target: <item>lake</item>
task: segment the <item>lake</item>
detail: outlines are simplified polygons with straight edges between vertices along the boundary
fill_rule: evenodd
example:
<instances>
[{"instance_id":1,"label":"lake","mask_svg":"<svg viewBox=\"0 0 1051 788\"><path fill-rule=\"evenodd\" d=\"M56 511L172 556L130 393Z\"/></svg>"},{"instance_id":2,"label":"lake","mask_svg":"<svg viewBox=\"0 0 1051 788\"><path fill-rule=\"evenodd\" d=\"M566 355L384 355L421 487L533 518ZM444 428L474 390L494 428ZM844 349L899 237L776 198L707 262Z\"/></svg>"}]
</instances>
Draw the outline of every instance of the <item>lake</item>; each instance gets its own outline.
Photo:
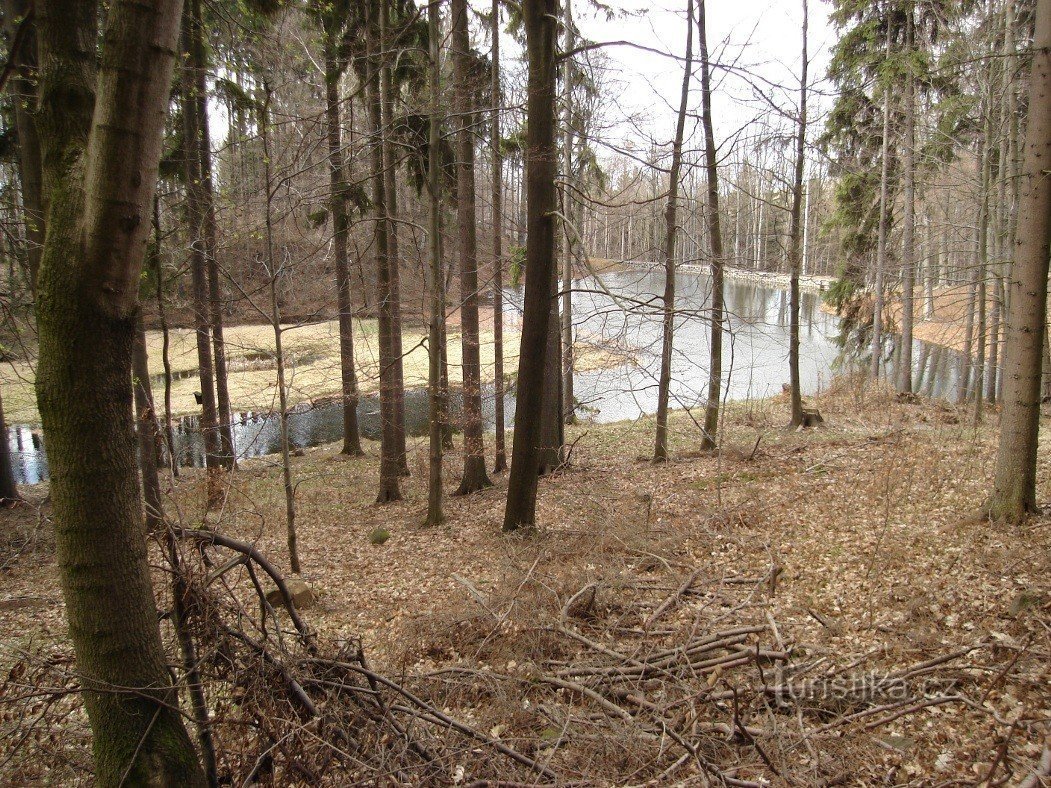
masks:
<instances>
[{"instance_id":1,"label":"lake","mask_svg":"<svg viewBox=\"0 0 1051 788\"><path fill-rule=\"evenodd\" d=\"M603 423L635 418L656 411L661 348L663 272L654 268L627 267L573 281L575 342L617 349L632 357L629 363L576 373L574 383L580 418ZM759 282L727 278L724 287L727 317L723 359L724 397L735 400L764 398L778 394L788 379L789 314L787 290ZM707 309L711 293L711 278L705 273L684 270L677 273L676 317L671 402L674 409L702 407L707 395L709 332ZM800 316L800 372L804 395L818 394L838 372L863 361L845 356L838 343L840 319L822 310L820 293L802 292ZM914 343L913 363L916 392L931 397L953 397L960 377L961 353L918 341ZM290 417L291 439L296 446L309 447L342 440L342 405L338 402L296 408ZM7 433L17 483L31 484L48 479L48 466L38 426L12 424ZM238 457L254 457L280 451L279 419L275 413L235 413L233 431ZM204 463L203 441L196 416L176 420L173 440L179 465L199 467ZM426 390L406 391L406 431L415 437L427 434L428 402ZM374 395L361 398L359 416L363 437L379 439L380 423L378 398ZM523 292L520 288L505 290L505 318L512 326L520 321ZM494 424L492 388L485 390L483 408L489 429ZM507 396L506 422L513 422L515 398ZM897 356L888 348L887 373L893 372ZM454 395L451 409L455 418L460 408Z\"/></svg>"}]
</instances>

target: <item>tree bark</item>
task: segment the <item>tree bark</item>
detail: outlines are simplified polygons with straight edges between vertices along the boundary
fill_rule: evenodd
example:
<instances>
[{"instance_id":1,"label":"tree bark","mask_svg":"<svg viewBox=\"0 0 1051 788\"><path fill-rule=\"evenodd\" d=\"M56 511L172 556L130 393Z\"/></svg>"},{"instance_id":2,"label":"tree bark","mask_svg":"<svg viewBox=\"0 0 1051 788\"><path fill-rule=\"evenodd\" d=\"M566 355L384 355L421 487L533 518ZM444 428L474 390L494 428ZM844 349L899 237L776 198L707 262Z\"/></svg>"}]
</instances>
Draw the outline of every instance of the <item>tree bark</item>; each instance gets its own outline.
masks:
<instances>
[{"instance_id":1,"label":"tree bark","mask_svg":"<svg viewBox=\"0 0 1051 788\"><path fill-rule=\"evenodd\" d=\"M0 397L0 505L8 505L23 499L17 489L14 475L10 449L8 441L8 432L3 409L2 397Z\"/></svg>"},{"instance_id":2,"label":"tree bark","mask_svg":"<svg viewBox=\"0 0 1051 788\"><path fill-rule=\"evenodd\" d=\"M684 131L693 66L693 0L687 0L687 30L685 60L680 95L680 101L672 150L667 204L665 211L665 232L663 252L665 268L665 284L663 298L662 345L661 364L658 383L658 399L654 455L654 463L668 460L668 447L667 426L672 370L676 285L675 247L677 231L677 216Z\"/></svg>"},{"instance_id":3,"label":"tree bark","mask_svg":"<svg viewBox=\"0 0 1051 788\"><path fill-rule=\"evenodd\" d=\"M527 115L527 146L530 165L527 174L527 207L528 217L526 259L527 274L524 302L513 451L503 529L510 531L534 526L539 465L540 425L544 394L543 382L550 320L550 305L555 296L551 282L556 270L554 259L557 156L555 141L555 92L557 17L556 0L524 0L523 9L528 68Z\"/></svg>"},{"instance_id":4,"label":"tree bark","mask_svg":"<svg viewBox=\"0 0 1051 788\"><path fill-rule=\"evenodd\" d=\"M222 304L217 255L217 230L211 160L208 99L206 75L207 61L205 49L201 0L189 0L190 18L187 30L189 59L187 65L192 74L193 84L190 100L196 104L196 135L191 143L195 148L195 155L199 162L199 180L188 184L188 189L196 189L201 223L193 227L193 232L201 237L207 278L208 319L211 331L216 404L216 414L220 445L219 459L222 467L230 471L237 464L232 433L232 420L223 332Z\"/></svg>"},{"instance_id":5,"label":"tree bark","mask_svg":"<svg viewBox=\"0 0 1051 788\"><path fill-rule=\"evenodd\" d=\"M901 392L911 393L913 388L912 379L913 335L915 308L915 266L916 262L915 245L915 151L916 137L915 130L916 98L915 79L912 72L912 63L915 41L915 15L913 2L905 4L906 22L905 110L905 135L903 155L904 184L903 191L904 214L903 219L902 260L902 320L901 353L899 361L898 388Z\"/></svg>"},{"instance_id":6,"label":"tree bark","mask_svg":"<svg viewBox=\"0 0 1051 788\"><path fill-rule=\"evenodd\" d=\"M573 424L575 420L574 366L572 291L574 251L572 217L573 200L570 186L573 176L573 69L571 56L565 56L563 63L564 117L563 142L563 156L564 178L562 193L562 220L563 236L561 312L561 413L565 424ZM564 52L571 52L574 46L572 11L572 0L563 0L563 25L565 37Z\"/></svg>"},{"instance_id":7,"label":"tree bark","mask_svg":"<svg viewBox=\"0 0 1051 788\"><path fill-rule=\"evenodd\" d=\"M463 385L464 470L456 495L466 495L490 486L485 464L481 399L476 226L473 125L474 115L467 5L466 0L451 0L452 23L451 38L454 82L454 103L459 125L456 135L457 200L461 294L461 322Z\"/></svg>"},{"instance_id":8,"label":"tree bark","mask_svg":"<svg viewBox=\"0 0 1051 788\"><path fill-rule=\"evenodd\" d=\"M380 365L381 456L380 469L380 487L377 497L377 504L401 500L399 480L401 474L397 432L397 379L395 365L401 360L392 358L394 310L389 249L389 222L385 171L388 163L382 114L385 80L381 77L383 52L386 38L386 1L374 0L369 5L372 31L369 59L372 72L368 81L370 118L374 137L372 144L372 175L374 219L374 241L377 277L376 293L378 302L378 334Z\"/></svg>"},{"instance_id":9,"label":"tree bark","mask_svg":"<svg viewBox=\"0 0 1051 788\"><path fill-rule=\"evenodd\" d=\"M428 21L430 110L428 140L427 182L429 197L430 298L430 316L428 340L429 428L429 461L427 526L437 526L443 522L443 426L446 420L447 403L441 377L442 341L445 317L445 294L442 258L441 217L442 212L440 138L441 125L440 24L438 3L431 3L428 8ZM495 47L494 43L494 65L498 60ZM499 267L499 254L495 253L495 261ZM494 12L499 9L494 0ZM493 17L498 21L498 14Z\"/></svg>"},{"instance_id":10,"label":"tree bark","mask_svg":"<svg viewBox=\"0 0 1051 788\"><path fill-rule=\"evenodd\" d=\"M330 203L333 238L333 249L339 318L339 331L343 412L343 442L342 455L359 456L364 453L361 446L357 412L359 397L355 365L353 330L353 310L347 248L348 222L346 199L346 168L342 146L340 110L338 90L340 77L345 65L340 62L337 51L339 44L332 30L325 30L324 52L325 64L327 138L329 157Z\"/></svg>"},{"instance_id":11,"label":"tree bark","mask_svg":"<svg viewBox=\"0 0 1051 788\"><path fill-rule=\"evenodd\" d=\"M492 151L493 273L494 388L495 454L493 473L500 473L507 469L504 393L503 288L503 159L501 147L500 112L502 102L500 60L500 0L492 0L492 22L491 147Z\"/></svg>"},{"instance_id":12,"label":"tree bark","mask_svg":"<svg viewBox=\"0 0 1051 788\"><path fill-rule=\"evenodd\" d=\"M889 82L884 86L883 97L883 135L881 145L881 170L878 232L874 289L870 371L872 378L878 380L882 359L884 339L883 334L883 316L885 292L885 280L887 264L887 252L891 207L889 191L890 168L891 98L891 88ZM892 26L888 5L888 12L885 16L886 32L885 56L888 60L891 54Z\"/></svg>"},{"instance_id":13,"label":"tree bark","mask_svg":"<svg viewBox=\"0 0 1051 788\"><path fill-rule=\"evenodd\" d=\"M132 373L135 385L134 396L138 461L142 486L146 528L148 532L156 532L163 526L164 517L157 463L159 430L153 403L152 389L149 372L146 339L141 310L135 316L135 335L132 362Z\"/></svg>"},{"instance_id":14,"label":"tree bark","mask_svg":"<svg viewBox=\"0 0 1051 788\"><path fill-rule=\"evenodd\" d=\"M29 0L3 0L4 23L9 39L14 42L18 25L24 25L21 45L14 62L15 69L10 79L9 90L13 99L16 132L18 136L18 168L22 190L22 203L27 244L27 260L31 291L35 293L45 230L45 206L42 185L41 145L35 120L37 92L34 80L37 64L36 23L27 17L34 4Z\"/></svg>"},{"instance_id":15,"label":"tree bark","mask_svg":"<svg viewBox=\"0 0 1051 788\"><path fill-rule=\"evenodd\" d=\"M265 228L266 258L270 304L270 320L275 342L275 361L278 392L282 477L286 508L286 538L291 570L296 574L301 573L296 525L295 488L292 480L288 401L283 348L283 338L278 291L278 284L284 268L276 263L274 253L273 220L272 202L274 191L271 164L271 152L269 142L270 105L272 96L270 85L264 81L265 98L260 114L260 133L263 151L264 185L266 190L265 209Z\"/></svg>"},{"instance_id":16,"label":"tree bark","mask_svg":"<svg viewBox=\"0 0 1051 788\"><path fill-rule=\"evenodd\" d=\"M1015 261L1010 277L1004 360L1004 386L1001 428L994 485L987 509L993 518L1017 522L1036 509L1036 466L1039 420L1041 355L1046 322L1049 249L1051 242L1051 180L1046 175L1051 159L1051 0L1037 0L1029 91L1029 116L1018 210L1020 216L1015 247Z\"/></svg>"},{"instance_id":17,"label":"tree bark","mask_svg":"<svg viewBox=\"0 0 1051 788\"><path fill-rule=\"evenodd\" d=\"M96 77L99 8L95 2L44 0L36 4L41 53L39 121L48 222L38 285L37 307L40 348L36 390L50 466L57 560L83 697L94 736L95 778L99 785L204 785L204 778L182 720L166 663L150 579L146 539L136 466L131 368L138 290L177 42L182 3L177 0L146 3L118 0L109 6Z\"/></svg>"},{"instance_id":18,"label":"tree bark","mask_svg":"<svg viewBox=\"0 0 1051 788\"><path fill-rule=\"evenodd\" d=\"M712 119L710 65L706 29L706 15L705 0L700 0L698 8L698 40L701 62L702 118L705 141L705 154L707 189L707 220L711 252L710 266L712 283L710 341L710 358L709 379L701 448L706 451L716 447L722 382L722 338L724 317L723 268L724 263L719 208L719 190L717 160Z\"/></svg>"},{"instance_id":19,"label":"tree bark","mask_svg":"<svg viewBox=\"0 0 1051 788\"><path fill-rule=\"evenodd\" d=\"M801 242L805 229L805 220L802 214L802 200L804 185L805 153L807 120L808 40L808 1L802 0L802 45L799 112L795 155L789 240L790 276L790 336L789 355L791 412L790 426L799 427L804 421L799 363L800 304L799 278L802 261Z\"/></svg>"},{"instance_id":20,"label":"tree bark","mask_svg":"<svg viewBox=\"0 0 1051 788\"><path fill-rule=\"evenodd\" d=\"M200 429L204 443L206 467L209 471L206 505L210 508L216 505L221 495L221 489L216 471L223 466L221 443L218 422L211 337L210 304L207 265L206 235L203 230L206 211L202 186L203 180L198 144L202 119L199 114L199 103L194 99L197 90L192 58L194 45L191 31L195 28L191 4L185 8L183 26L183 48L188 59L182 70L182 103L184 126L184 158L186 189L186 213L191 235L190 258L193 299L193 309L201 393Z\"/></svg>"}]
</instances>

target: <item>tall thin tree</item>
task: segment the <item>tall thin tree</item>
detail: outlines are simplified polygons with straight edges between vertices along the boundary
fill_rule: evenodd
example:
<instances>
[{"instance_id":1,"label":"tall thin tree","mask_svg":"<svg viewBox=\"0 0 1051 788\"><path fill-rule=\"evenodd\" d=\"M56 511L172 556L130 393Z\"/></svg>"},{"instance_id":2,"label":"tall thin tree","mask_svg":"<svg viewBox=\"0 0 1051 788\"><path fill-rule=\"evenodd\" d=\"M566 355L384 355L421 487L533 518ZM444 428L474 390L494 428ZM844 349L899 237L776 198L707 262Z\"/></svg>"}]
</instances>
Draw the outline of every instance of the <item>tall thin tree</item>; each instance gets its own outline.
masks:
<instances>
[{"instance_id":1,"label":"tall thin tree","mask_svg":"<svg viewBox=\"0 0 1051 788\"><path fill-rule=\"evenodd\" d=\"M478 283L473 124L474 120L472 59L469 36L467 0L451 0L451 39L454 82L454 103L458 126L456 134L457 212L458 217L463 385L464 443L464 469L457 495L470 494L491 485L485 466L481 398L478 298Z\"/></svg>"},{"instance_id":2,"label":"tall thin tree","mask_svg":"<svg viewBox=\"0 0 1051 788\"><path fill-rule=\"evenodd\" d=\"M800 322L800 287L799 280L802 263L802 238L805 219L802 210L806 149L808 74L809 61L808 46L808 31L809 23L808 0L802 0L802 40L798 113L795 146L789 238L790 285L789 299L790 323L789 366L790 372L791 426L800 426L804 421L799 360Z\"/></svg>"},{"instance_id":3,"label":"tall thin tree","mask_svg":"<svg viewBox=\"0 0 1051 788\"><path fill-rule=\"evenodd\" d=\"M707 186L707 220L711 257L710 262L711 284L709 380L701 446L703 450L710 450L716 447L722 386L722 342L725 316L724 310L723 271L724 262L719 203L719 181L712 112L710 64L706 30L706 15L705 0L698 0L698 41L701 63L702 123L705 141L705 159Z\"/></svg>"},{"instance_id":4,"label":"tall thin tree","mask_svg":"<svg viewBox=\"0 0 1051 788\"><path fill-rule=\"evenodd\" d=\"M883 130L881 146L881 170L879 208L879 225L877 241L873 306L873 320L871 336L871 350L870 369L871 375L875 380L879 376L883 351L883 318L885 291L885 280L887 265L887 253L891 206L890 191L890 166L891 102L892 82L888 73L885 77L883 96ZM889 62L891 53L892 31L891 6L889 2L886 4L887 12L884 16L886 27L885 52L885 62Z\"/></svg>"},{"instance_id":5,"label":"tall thin tree","mask_svg":"<svg viewBox=\"0 0 1051 788\"><path fill-rule=\"evenodd\" d=\"M429 196L430 306L428 341L429 431L429 463L427 525L436 526L443 522L443 427L446 420L446 394L441 375L441 368L445 313L445 287L442 259L442 198L441 187L442 179L440 151L442 116L440 45L440 3L436 0L428 6L428 25L430 109L428 138L427 181ZM499 254L495 258L499 266Z\"/></svg>"},{"instance_id":6,"label":"tall thin tree","mask_svg":"<svg viewBox=\"0 0 1051 788\"><path fill-rule=\"evenodd\" d=\"M493 326L494 340L494 401L495 447L494 474L506 470L506 446L504 374L503 305L503 158L501 146L500 115L502 101L500 59L500 0L492 0L491 108L492 204Z\"/></svg>"},{"instance_id":7,"label":"tall thin tree","mask_svg":"<svg viewBox=\"0 0 1051 788\"><path fill-rule=\"evenodd\" d=\"M354 318L348 258L348 230L346 166L342 142L342 127L339 88L341 78L348 64L347 53L348 17L351 12L350 4L324 2L318 11L323 35L326 102L326 125L329 160L329 205L331 217L338 310L343 414L343 454L352 456L363 455L357 411L359 399L353 335Z\"/></svg>"},{"instance_id":8,"label":"tall thin tree","mask_svg":"<svg viewBox=\"0 0 1051 788\"><path fill-rule=\"evenodd\" d=\"M672 149L668 195L665 213L665 233L663 251L665 270L665 284L663 298L662 350L658 387L655 446L653 458L656 463L668 459L667 425L672 371L676 286L675 254L678 225L678 203L685 122L688 109L689 90L693 67L693 0L687 0L687 30L685 60L681 85L680 100Z\"/></svg>"},{"instance_id":9,"label":"tall thin tree","mask_svg":"<svg viewBox=\"0 0 1051 788\"><path fill-rule=\"evenodd\" d=\"M369 4L370 28L368 62L370 73L366 80L371 127L372 204L374 213L373 234L376 263L376 294L378 302L378 335L380 371L381 456L378 504L401 500L399 481L401 473L401 459L398 447L397 420L398 385L395 365L401 361L392 357L394 322L394 309L389 248L390 234L385 171L389 163L382 109L385 102L383 92L390 82L383 78L387 21L387 3L383 0L371 0Z\"/></svg>"}]
</instances>

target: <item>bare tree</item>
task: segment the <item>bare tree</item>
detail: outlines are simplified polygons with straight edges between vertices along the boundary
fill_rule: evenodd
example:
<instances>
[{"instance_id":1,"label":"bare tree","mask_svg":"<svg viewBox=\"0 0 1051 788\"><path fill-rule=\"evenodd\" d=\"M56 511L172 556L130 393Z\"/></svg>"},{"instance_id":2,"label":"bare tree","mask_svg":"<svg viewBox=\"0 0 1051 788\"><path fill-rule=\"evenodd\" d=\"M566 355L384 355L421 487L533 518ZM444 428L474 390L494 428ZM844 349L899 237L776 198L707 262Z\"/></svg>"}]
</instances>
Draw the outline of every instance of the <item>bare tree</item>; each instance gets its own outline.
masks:
<instances>
[{"instance_id":1,"label":"bare tree","mask_svg":"<svg viewBox=\"0 0 1051 788\"><path fill-rule=\"evenodd\" d=\"M808 72L809 63L808 46L808 29L809 23L808 0L802 0L802 41L798 114L796 136L789 237L790 289L790 333L789 356L791 410L790 426L801 426L804 420L799 362L800 308L800 296L799 281L802 258L801 244L803 232L802 200L803 196L806 147Z\"/></svg>"},{"instance_id":2,"label":"bare tree","mask_svg":"<svg viewBox=\"0 0 1051 788\"><path fill-rule=\"evenodd\" d=\"M693 0L687 0L687 31L685 59L676 126L672 149L667 205L665 211L665 232L663 252L665 268L665 284L663 298L663 316L661 366L659 375L655 446L653 458L655 462L666 461L668 456L667 424L671 381L675 308L675 281L676 275L675 254L678 225L677 217L683 142L693 64Z\"/></svg>"},{"instance_id":3,"label":"bare tree","mask_svg":"<svg viewBox=\"0 0 1051 788\"><path fill-rule=\"evenodd\" d=\"M723 269L724 263L722 237L720 222L718 169L712 117L710 64L706 30L705 0L699 0L698 11L698 40L701 62L702 119L705 142L705 156L707 187L707 220L711 252L710 270L712 283L709 381L701 447L705 450L713 449L717 444L717 436L722 385L722 340L724 316Z\"/></svg>"}]
</instances>

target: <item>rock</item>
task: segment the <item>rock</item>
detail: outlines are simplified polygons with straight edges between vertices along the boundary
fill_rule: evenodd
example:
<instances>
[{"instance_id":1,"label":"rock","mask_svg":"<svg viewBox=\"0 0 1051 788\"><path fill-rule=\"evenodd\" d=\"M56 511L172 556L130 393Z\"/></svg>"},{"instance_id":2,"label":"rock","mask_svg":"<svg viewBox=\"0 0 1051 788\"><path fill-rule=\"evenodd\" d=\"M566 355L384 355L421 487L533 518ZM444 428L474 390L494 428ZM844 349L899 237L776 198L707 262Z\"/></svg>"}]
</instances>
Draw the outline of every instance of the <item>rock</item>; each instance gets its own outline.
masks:
<instances>
[{"instance_id":1,"label":"rock","mask_svg":"<svg viewBox=\"0 0 1051 788\"><path fill-rule=\"evenodd\" d=\"M284 580L296 610L302 610L309 609L315 605L316 599L314 593L308 584L300 578L291 578ZM285 600L279 589L275 588L266 594L266 599L274 608L285 607Z\"/></svg>"}]
</instances>

